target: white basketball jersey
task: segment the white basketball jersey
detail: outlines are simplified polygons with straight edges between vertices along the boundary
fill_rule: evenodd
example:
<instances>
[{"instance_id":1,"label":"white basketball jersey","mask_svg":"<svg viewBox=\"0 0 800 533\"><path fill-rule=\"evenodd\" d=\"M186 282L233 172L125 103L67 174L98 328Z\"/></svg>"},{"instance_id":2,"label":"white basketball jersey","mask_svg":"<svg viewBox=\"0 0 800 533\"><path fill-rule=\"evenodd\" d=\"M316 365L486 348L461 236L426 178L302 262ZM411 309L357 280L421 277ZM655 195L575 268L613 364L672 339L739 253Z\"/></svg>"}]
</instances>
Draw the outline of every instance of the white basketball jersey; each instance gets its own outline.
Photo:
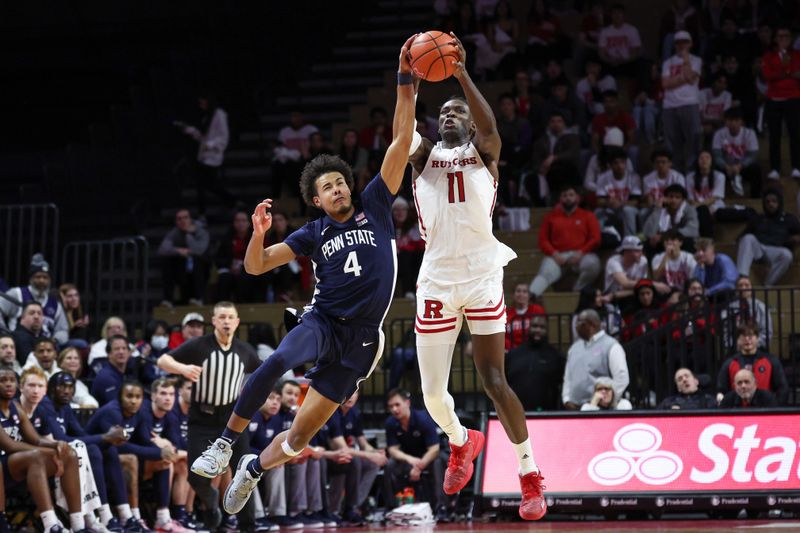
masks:
<instances>
[{"instance_id":1,"label":"white basketball jersey","mask_svg":"<svg viewBox=\"0 0 800 533\"><path fill-rule=\"evenodd\" d=\"M436 283L446 284L467 282L481 277L503 267L516 256L513 250L495 238L492 231L492 216L497 194L497 183L482 160L475 146L470 142L455 148L444 148L441 141L433 147L423 171L413 182L414 198L418 216L421 235L426 242L426 246L419 279L428 279Z\"/></svg>"}]
</instances>

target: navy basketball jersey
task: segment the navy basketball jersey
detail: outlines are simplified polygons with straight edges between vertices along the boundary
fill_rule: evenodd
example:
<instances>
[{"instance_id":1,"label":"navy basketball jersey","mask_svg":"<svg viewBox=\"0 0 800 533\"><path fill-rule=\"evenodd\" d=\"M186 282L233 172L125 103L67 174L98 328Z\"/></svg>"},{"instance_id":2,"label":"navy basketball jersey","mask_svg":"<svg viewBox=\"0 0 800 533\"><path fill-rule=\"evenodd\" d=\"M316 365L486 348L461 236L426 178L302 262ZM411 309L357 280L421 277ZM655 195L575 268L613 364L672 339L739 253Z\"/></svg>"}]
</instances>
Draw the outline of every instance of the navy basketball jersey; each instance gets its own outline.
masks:
<instances>
[{"instance_id":1,"label":"navy basketball jersey","mask_svg":"<svg viewBox=\"0 0 800 533\"><path fill-rule=\"evenodd\" d=\"M366 187L361 194L361 209L357 208L351 218L343 223L338 223L326 215L305 225L287 237L284 241L297 256L310 256L313 262L316 284L311 307L333 318L355 320L368 325L380 325L388 311L394 291L397 269L397 256L394 225L391 214L391 206L394 198L379 173Z\"/></svg>"},{"instance_id":2,"label":"navy basketball jersey","mask_svg":"<svg viewBox=\"0 0 800 533\"><path fill-rule=\"evenodd\" d=\"M0 411L0 426L12 440L19 442L23 441L20 429L20 418L16 406L12 400L9 404L9 416L7 417ZM0 455L5 455L6 453L4 450L0 449Z\"/></svg>"}]
</instances>

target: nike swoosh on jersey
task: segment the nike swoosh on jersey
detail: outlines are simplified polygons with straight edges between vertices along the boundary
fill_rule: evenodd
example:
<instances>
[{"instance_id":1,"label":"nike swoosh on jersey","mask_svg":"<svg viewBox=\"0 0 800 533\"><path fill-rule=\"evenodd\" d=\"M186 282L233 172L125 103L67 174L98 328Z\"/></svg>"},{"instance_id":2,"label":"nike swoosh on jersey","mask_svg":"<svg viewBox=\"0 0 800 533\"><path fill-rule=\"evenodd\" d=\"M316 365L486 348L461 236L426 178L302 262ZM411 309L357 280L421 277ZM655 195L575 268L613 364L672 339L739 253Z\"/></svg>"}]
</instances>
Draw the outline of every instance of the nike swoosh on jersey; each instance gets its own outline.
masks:
<instances>
[{"instance_id":1,"label":"nike swoosh on jersey","mask_svg":"<svg viewBox=\"0 0 800 533\"><path fill-rule=\"evenodd\" d=\"M364 347L374 344L374 341L370 342L362 342L362 346Z\"/></svg>"},{"instance_id":2,"label":"nike swoosh on jersey","mask_svg":"<svg viewBox=\"0 0 800 533\"><path fill-rule=\"evenodd\" d=\"M320 235L324 235L324 233L332 226L327 226L321 231Z\"/></svg>"}]
</instances>

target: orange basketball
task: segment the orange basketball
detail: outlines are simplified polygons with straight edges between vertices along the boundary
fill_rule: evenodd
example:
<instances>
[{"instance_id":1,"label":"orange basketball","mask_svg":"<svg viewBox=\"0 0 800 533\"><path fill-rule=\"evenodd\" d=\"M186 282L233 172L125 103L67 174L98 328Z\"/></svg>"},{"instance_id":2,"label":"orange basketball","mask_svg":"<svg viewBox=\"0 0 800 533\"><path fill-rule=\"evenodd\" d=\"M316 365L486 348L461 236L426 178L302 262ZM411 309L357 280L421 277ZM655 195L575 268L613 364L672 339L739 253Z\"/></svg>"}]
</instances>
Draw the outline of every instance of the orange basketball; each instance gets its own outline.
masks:
<instances>
[{"instance_id":1,"label":"orange basketball","mask_svg":"<svg viewBox=\"0 0 800 533\"><path fill-rule=\"evenodd\" d=\"M430 82L439 82L451 76L456 68L453 62L460 59L458 48L450 43L453 39L451 35L438 31L431 31L422 32L415 38L410 50L411 59L410 64L415 76Z\"/></svg>"}]
</instances>

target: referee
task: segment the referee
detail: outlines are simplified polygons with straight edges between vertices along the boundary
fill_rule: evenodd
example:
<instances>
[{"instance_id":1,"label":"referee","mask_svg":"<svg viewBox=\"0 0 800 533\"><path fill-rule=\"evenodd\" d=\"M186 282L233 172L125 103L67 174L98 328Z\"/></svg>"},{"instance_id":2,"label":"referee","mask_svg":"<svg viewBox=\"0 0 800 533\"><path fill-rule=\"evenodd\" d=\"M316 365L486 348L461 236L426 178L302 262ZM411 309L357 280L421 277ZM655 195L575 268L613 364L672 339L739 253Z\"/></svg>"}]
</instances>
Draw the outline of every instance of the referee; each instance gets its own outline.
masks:
<instances>
[{"instance_id":1,"label":"referee","mask_svg":"<svg viewBox=\"0 0 800 533\"><path fill-rule=\"evenodd\" d=\"M214 306L212 319L213 333L189 340L158 359L158 367L170 373L182 375L193 382L189 414L188 443L188 465L192 463L224 429L240 392L245 375L255 371L260 363L255 350L248 344L233 336L240 322L234 303L223 301ZM219 491L211 485L211 480L190 472L188 481L207 509L206 525L213 530L220 524L222 516L219 506ZM240 530L254 530L254 504L252 499L239 515ZM233 460L236 465L240 456L250 453L248 441L241 438L233 448Z\"/></svg>"}]
</instances>

